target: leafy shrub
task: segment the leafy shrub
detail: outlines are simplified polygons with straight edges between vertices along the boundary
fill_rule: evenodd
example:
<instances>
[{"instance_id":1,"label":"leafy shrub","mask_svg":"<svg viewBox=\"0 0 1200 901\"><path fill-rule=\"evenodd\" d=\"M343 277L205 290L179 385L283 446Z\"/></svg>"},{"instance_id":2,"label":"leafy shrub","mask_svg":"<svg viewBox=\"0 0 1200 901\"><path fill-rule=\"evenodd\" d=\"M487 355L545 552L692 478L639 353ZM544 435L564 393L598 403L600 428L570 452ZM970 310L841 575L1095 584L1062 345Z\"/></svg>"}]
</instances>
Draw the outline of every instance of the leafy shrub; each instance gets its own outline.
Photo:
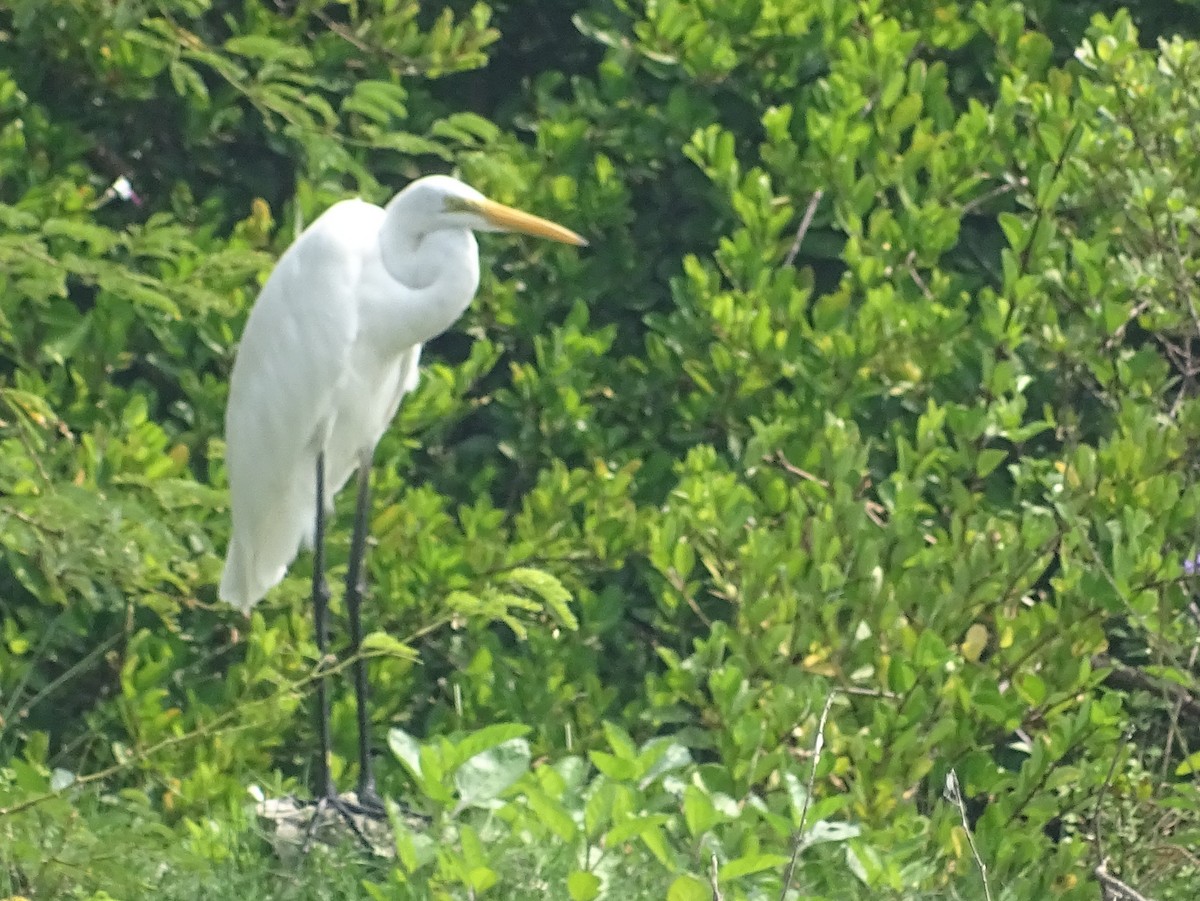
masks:
<instances>
[{"instance_id":1,"label":"leafy shrub","mask_svg":"<svg viewBox=\"0 0 1200 901\"><path fill-rule=\"evenodd\" d=\"M1168 32L1191 21L1165 2L1097 16L1093 4L720 2L482 3L234 4L171 0L147 8L72 0L0 9L0 580L4 652L0 657L0 890L51 897L162 896L165 871L248 872L222 889L267 898L273 870L246 785L281 795L304 786L314 740L307 701L315 666L304 559L247 623L215 600L227 524L221 433L225 386L242 320L273 260L303 224L347 192L380 201L419 171L454 169L494 198L549 213L594 238L587 253L485 238L481 295L456 331L432 343L424 376L378 451L371 565L373 728L391 739L381 787L431 818L425 829L398 818L394 863L315 857L276 896L392 897L781 897L932 897L1094 897L1098 878L1120 878L1159 898L1191 898L1199 824L1196 629L1197 231L1200 44ZM354 711L340 692L334 705L335 776L352 781ZM118 832L130 848L171 843L142 869L114 866L102 842ZM346 535L335 529L330 560L344 568ZM106 186L130 178L137 202Z\"/></svg>"}]
</instances>

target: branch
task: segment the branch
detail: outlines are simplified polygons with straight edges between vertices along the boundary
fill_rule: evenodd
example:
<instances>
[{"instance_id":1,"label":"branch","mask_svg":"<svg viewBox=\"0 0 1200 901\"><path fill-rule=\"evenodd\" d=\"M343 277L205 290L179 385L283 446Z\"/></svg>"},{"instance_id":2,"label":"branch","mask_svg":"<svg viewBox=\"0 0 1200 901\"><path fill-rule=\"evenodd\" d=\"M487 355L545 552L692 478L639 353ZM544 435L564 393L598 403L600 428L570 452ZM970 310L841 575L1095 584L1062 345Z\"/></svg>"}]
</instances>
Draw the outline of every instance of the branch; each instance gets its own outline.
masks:
<instances>
[{"instance_id":1,"label":"branch","mask_svg":"<svg viewBox=\"0 0 1200 901\"><path fill-rule=\"evenodd\" d=\"M980 855L975 843L962 796L956 771L952 768L948 773L946 779L945 794L958 808L963 828L967 838L970 849L980 874L986 901L993 901L987 875L987 868Z\"/></svg>"},{"instance_id":2,"label":"branch","mask_svg":"<svg viewBox=\"0 0 1200 901\"><path fill-rule=\"evenodd\" d=\"M1129 691L1142 690L1166 696L1175 703L1181 713L1187 713L1190 718L1200 721L1200 700L1184 687L1168 680L1160 680L1134 667L1129 666L1113 659L1106 654L1093 655L1093 665L1098 668L1111 669L1106 681L1116 688Z\"/></svg>"},{"instance_id":3,"label":"branch","mask_svg":"<svg viewBox=\"0 0 1200 901\"><path fill-rule=\"evenodd\" d=\"M1105 901L1154 901L1150 898L1142 894L1117 877L1107 871L1108 858L1104 858L1095 868L1093 872L1101 883Z\"/></svg>"},{"instance_id":4,"label":"branch","mask_svg":"<svg viewBox=\"0 0 1200 901\"><path fill-rule=\"evenodd\" d=\"M267 704L276 705L281 697L296 694L320 679L345 670L357 661L389 655L385 652L361 652L326 667L321 661L305 676L283 686L268 696L245 702L216 717L210 722L185 733L168 737L152 745L132 752L116 763L95 772L75 777L70 784L61 789L53 789L26 797L0 809L0 818L19 813L61 796L68 790L102 781L149 759L167 749L203 738L240 731L257 727L256 723L229 723L246 712L250 708Z\"/></svg>"},{"instance_id":5,"label":"branch","mask_svg":"<svg viewBox=\"0 0 1200 901\"><path fill-rule=\"evenodd\" d=\"M828 715L838 690L834 690L827 697L818 722L812 754L812 761L803 804L793 844L792 854L785 872L780 901L786 901L800 853L803 849L804 828L815 782L815 777L824 743L824 731Z\"/></svg>"},{"instance_id":6,"label":"branch","mask_svg":"<svg viewBox=\"0 0 1200 901\"><path fill-rule=\"evenodd\" d=\"M824 189L817 189L812 195L798 228L793 242L783 262L783 267L789 267L793 264L808 230L810 227L818 205L824 194Z\"/></svg>"}]
</instances>

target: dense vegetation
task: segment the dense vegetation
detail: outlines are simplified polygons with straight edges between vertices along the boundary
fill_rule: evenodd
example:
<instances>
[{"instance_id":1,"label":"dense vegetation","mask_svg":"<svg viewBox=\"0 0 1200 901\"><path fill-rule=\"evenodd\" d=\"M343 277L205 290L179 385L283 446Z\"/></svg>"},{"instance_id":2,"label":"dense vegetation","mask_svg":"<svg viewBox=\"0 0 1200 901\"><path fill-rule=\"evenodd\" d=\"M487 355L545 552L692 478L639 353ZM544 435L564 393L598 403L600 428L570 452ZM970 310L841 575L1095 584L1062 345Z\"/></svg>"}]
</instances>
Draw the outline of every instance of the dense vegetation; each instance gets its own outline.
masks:
<instances>
[{"instance_id":1,"label":"dense vegetation","mask_svg":"<svg viewBox=\"0 0 1200 901\"><path fill-rule=\"evenodd\" d=\"M1122 882L1155 899L1193 899L1200 876L1200 610L1195 599L1200 428L1200 51L1197 4L978 0L612 0L463 2L272 0L2 0L0 33L0 893L40 898L783 898L1120 898ZM354 847L280 864L254 796L306 795L315 744L309 704L315 657L303 557L248 622L215 599L228 524L221 418L236 338L259 285L298 229L341 196L384 200L418 173L452 171L494 198L550 216L593 239L586 252L495 235L482 238L484 286L466 318L428 349L423 379L378 452L370 575L371 667L383 793L428 820L396 813L396 858L374 861ZM353 707L341 683L334 711L339 781L353 784ZM348 533L344 502L330 556L344 568Z\"/></svg>"}]
</instances>

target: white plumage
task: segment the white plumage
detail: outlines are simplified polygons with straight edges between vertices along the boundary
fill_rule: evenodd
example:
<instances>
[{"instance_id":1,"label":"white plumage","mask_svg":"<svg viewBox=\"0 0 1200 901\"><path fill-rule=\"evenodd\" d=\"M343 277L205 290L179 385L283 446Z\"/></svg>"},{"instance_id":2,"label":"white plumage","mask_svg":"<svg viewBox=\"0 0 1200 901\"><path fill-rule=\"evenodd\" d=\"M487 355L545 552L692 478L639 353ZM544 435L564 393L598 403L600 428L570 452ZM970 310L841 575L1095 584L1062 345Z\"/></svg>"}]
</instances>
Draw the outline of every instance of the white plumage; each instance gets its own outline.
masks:
<instances>
[{"instance_id":1,"label":"white plumage","mask_svg":"<svg viewBox=\"0 0 1200 901\"><path fill-rule=\"evenodd\" d=\"M325 509L359 465L370 465L371 454L406 393L417 385L421 344L449 328L467 308L480 282L477 246L472 230L516 230L574 244L586 244L578 235L552 223L493 202L465 184L443 175L415 180L383 208L356 199L337 203L314 221L283 254L257 300L247 322L233 370L226 416L227 466L232 505L232 531L219 596L246 612L281 579L302 544L312 544L316 504L315 470L318 454L324 452L326 479Z\"/></svg>"}]
</instances>

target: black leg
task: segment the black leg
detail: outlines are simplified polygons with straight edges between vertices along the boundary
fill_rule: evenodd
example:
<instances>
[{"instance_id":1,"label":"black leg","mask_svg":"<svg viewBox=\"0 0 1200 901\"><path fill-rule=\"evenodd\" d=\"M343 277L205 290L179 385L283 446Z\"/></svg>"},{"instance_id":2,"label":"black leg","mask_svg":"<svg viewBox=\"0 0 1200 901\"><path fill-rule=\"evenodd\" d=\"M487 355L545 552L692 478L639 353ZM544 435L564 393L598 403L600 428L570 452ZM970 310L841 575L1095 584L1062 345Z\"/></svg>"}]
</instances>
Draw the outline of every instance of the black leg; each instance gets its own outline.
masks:
<instances>
[{"instance_id":1,"label":"black leg","mask_svg":"<svg viewBox=\"0 0 1200 901\"><path fill-rule=\"evenodd\" d=\"M324 455L318 454L316 468L316 508L314 534L312 594L316 637L321 660L317 681L317 715L321 752L318 764L315 809L306 829L302 848L306 853L310 849L319 831L327 825L329 811L337 814L365 848L373 851L376 847L355 818L364 814L370 817L381 815L382 805L377 796L365 800L361 779L358 806L341 800L332 778L330 766L332 747L326 667L330 661L329 646L329 591L324 571L324 539L325 527L324 492L325 484ZM353 601L352 623L355 636L355 651L361 644L361 627L358 614L358 596ZM355 679L360 687L365 685L365 675L358 660ZM360 731L364 718L365 697L359 696ZM366 760L367 749L360 734L360 752ZM373 781L367 769L366 784L374 791Z\"/></svg>"},{"instance_id":2,"label":"black leg","mask_svg":"<svg viewBox=\"0 0 1200 901\"><path fill-rule=\"evenodd\" d=\"M350 629L352 663L355 686L359 747L359 764L358 801L365 809L382 813L383 805L377 791L371 762L366 662L360 656L363 638L361 615L361 603L365 588L365 571L364 562L369 523L370 497L370 476L372 453L363 453L358 469L356 509L346 582L346 603Z\"/></svg>"},{"instance_id":3,"label":"black leg","mask_svg":"<svg viewBox=\"0 0 1200 901\"><path fill-rule=\"evenodd\" d=\"M324 454L318 454L316 465L316 506L313 555L312 598L316 639L320 657L316 687L317 705L316 715L320 742L320 757L318 761L316 791L319 796L328 799L335 799L337 795L331 773L331 738L330 715L327 681L325 671L328 661L329 628L328 624L329 590L324 571L324 548L325 518L324 501L325 489Z\"/></svg>"}]
</instances>

